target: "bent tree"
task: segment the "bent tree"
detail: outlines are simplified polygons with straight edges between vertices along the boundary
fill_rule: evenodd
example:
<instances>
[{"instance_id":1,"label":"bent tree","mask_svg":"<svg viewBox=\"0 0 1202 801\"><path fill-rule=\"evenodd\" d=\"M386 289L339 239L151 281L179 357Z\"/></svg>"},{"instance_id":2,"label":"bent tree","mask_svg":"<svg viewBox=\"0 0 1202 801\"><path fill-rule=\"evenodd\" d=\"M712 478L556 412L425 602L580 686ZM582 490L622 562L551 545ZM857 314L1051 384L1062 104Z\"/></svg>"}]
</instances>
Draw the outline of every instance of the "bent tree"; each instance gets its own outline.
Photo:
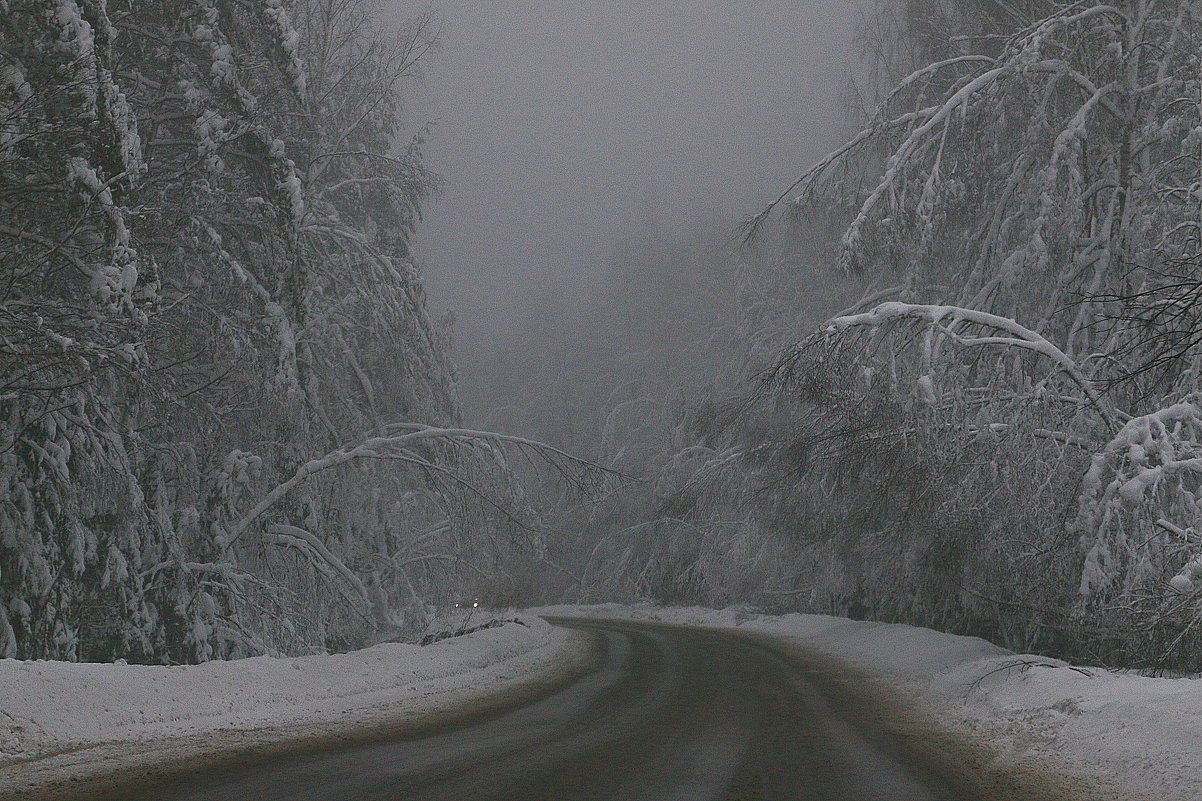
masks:
<instances>
[{"instance_id":1,"label":"bent tree","mask_svg":"<svg viewBox=\"0 0 1202 801\"><path fill-rule=\"evenodd\" d=\"M428 603L456 595L468 581L475 591L518 594L522 578L491 568L538 558L543 536L507 462L516 453L540 452L566 473L581 467L536 445L458 429L459 410L443 327L431 318L407 241L437 180L422 161L423 132L406 130L400 96L437 43L437 25L428 13L391 26L380 24L373 0L196 0L109 4L98 0L6 0L0 3L0 646L0 657L180 661L353 646L395 629L421 627ZM480 573L496 575L495 586L480 586Z\"/></svg>"},{"instance_id":2,"label":"bent tree","mask_svg":"<svg viewBox=\"0 0 1202 801\"><path fill-rule=\"evenodd\" d=\"M1090 655L1119 660L1140 637L1154 637L1165 659L1191 659L1183 639L1202 616L1200 478L1197 313L1202 304L1196 281L1202 235L1202 4L1194 0L911 4L892 16L893 43L875 42L890 67L909 59L857 136L806 171L752 227L778 207L799 211L835 204L847 214L839 251L843 269L875 276L876 287L865 299L786 354L775 376L798 404L807 442L873 438L881 447L864 459L909 460L930 477L909 499L888 498L861 538L912 567L939 552L952 567L948 594L921 603L957 608L958 620L1015 617L1026 621L1016 640L1041 643L1066 634L1089 640ZM851 481L864 464L847 462L847 443L815 473ZM817 391L805 373L818 369L840 383L838 389ZM990 576L990 567L1039 577L1007 583ZM926 534L901 507L929 512ZM866 419L865 408L883 397L887 411ZM957 532L953 541L938 540L945 523Z\"/></svg>"}]
</instances>

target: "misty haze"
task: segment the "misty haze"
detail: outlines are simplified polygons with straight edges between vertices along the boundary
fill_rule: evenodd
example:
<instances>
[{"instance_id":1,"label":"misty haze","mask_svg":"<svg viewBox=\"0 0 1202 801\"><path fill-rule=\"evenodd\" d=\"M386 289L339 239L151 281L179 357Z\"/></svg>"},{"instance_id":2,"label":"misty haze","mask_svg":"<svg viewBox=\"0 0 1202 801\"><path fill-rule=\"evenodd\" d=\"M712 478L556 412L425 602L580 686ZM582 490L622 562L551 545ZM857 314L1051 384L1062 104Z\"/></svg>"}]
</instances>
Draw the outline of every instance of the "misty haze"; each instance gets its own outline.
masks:
<instances>
[{"instance_id":1,"label":"misty haze","mask_svg":"<svg viewBox=\"0 0 1202 801\"><path fill-rule=\"evenodd\" d=\"M505 0L0 0L0 799L39 801L570 801L1199 801L1202 793L1202 0L765 0L761 2Z\"/></svg>"}]
</instances>

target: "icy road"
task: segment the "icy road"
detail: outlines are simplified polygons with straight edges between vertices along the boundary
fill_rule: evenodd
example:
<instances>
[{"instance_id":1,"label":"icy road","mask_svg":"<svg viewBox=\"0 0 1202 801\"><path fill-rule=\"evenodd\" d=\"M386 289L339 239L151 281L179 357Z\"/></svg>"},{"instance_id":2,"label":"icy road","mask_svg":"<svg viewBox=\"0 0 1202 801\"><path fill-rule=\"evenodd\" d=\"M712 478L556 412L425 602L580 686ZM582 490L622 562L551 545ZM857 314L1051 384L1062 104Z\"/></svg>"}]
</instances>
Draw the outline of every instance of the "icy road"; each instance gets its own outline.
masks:
<instances>
[{"instance_id":1,"label":"icy road","mask_svg":"<svg viewBox=\"0 0 1202 801\"><path fill-rule=\"evenodd\" d=\"M608 621L554 620L555 624L582 629L594 639L597 648L590 668L572 679L505 707L481 710L366 742L308 746L303 753L250 759L197 769L131 792L127 786L109 797L150 801L443 801L628 799L632 801L790 801L970 801L1004 797L1018 788L981 789L947 746L932 748L930 738L903 731L872 695L857 693L825 663L756 636L654 624Z\"/></svg>"}]
</instances>

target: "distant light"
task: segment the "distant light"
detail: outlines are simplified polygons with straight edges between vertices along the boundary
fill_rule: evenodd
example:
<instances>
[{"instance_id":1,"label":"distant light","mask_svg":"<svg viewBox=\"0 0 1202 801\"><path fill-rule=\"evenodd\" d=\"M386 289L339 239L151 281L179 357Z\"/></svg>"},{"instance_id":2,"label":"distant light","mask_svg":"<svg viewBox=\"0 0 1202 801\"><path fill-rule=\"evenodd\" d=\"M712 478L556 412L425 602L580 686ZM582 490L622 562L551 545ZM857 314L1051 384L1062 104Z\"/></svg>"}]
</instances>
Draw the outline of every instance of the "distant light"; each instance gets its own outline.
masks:
<instances>
[{"instance_id":1,"label":"distant light","mask_svg":"<svg viewBox=\"0 0 1202 801\"><path fill-rule=\"evenodd\" d=\"M477 608L479 606L478 602L474 602L473 604L473 608Z\"/></svg>"}]
</instances>

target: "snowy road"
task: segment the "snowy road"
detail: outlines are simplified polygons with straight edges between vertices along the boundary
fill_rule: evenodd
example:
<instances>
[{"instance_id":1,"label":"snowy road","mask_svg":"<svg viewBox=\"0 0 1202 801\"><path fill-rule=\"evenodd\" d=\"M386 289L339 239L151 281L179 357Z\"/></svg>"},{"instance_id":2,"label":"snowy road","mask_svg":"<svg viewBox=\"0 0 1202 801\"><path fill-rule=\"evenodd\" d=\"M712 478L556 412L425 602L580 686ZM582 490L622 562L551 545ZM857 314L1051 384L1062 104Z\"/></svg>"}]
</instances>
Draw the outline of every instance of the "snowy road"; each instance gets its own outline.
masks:
<instances>
[{"instance_id":1,"label":"snowy road","mask_svg":"<svg viewBox=\"0 0 1202 801\"><path fill-rule=\"evenodd\" d=\"M588 631L597 641L597 657L588 672L515 708L495 709L375 742L312 748L300 755L202 769L119 797L163 801L414 801L616 799L644 801L767 800L970 801L989 798L946 766L956 760L925 753L922 738L899 733L879 705L852 691L819 662L754 636L631 622L563 620L556 623Z\"/></svg>"}]
</instances>

